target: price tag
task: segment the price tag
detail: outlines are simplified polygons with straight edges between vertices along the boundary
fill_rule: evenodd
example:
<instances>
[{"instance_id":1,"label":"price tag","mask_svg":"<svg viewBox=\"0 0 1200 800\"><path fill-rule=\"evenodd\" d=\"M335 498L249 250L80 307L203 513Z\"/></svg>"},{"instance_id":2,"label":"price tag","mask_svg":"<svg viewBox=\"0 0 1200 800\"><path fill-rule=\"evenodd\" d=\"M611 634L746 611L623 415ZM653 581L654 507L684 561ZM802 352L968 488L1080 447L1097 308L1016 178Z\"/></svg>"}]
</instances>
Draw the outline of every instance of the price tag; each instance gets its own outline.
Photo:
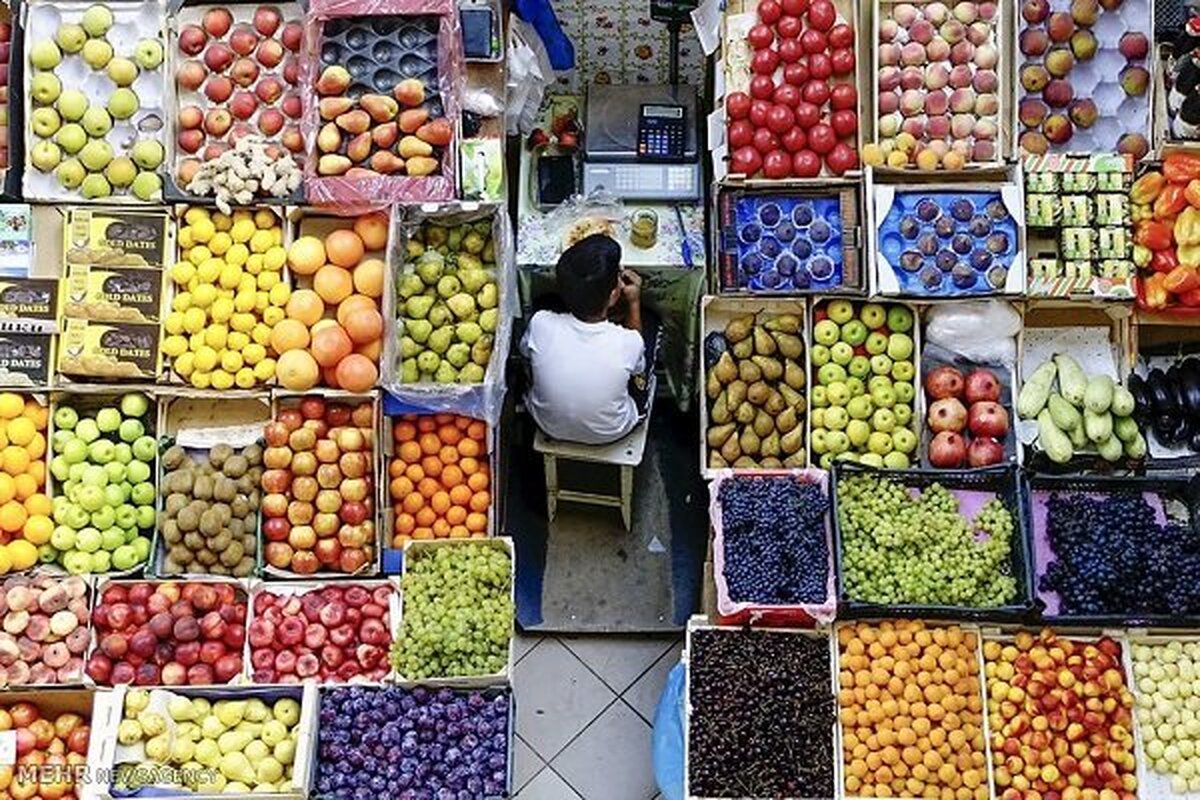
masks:
<instances>
[{"instance_id":1,"label":"price tag","mask_svg":"<svg viewBox=\"0 0 1200 800\"><path fill-rule=\"evenodd\" d=\"M16 761L16 730L7 730L0 733L0 766L14 766Z\"/></svg>"}]
</instances>

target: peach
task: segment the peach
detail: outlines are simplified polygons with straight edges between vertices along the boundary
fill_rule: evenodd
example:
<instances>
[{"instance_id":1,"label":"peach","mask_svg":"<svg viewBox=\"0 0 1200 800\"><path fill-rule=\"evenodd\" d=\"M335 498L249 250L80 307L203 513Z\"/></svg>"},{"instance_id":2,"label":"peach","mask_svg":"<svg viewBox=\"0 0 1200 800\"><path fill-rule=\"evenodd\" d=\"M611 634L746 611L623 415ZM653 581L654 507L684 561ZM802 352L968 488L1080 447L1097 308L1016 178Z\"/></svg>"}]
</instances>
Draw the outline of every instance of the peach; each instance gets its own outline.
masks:
<instances>
[{"instance_id":1,"label":"peach","mask_svg":"<svg viewBox=\"0 0 1200 800\"><path fill-rule=\"evenodd\" d=\"M1080 61L1086 61L1093 58L1098 47L1098 43L1094 34L1090 30L1082 29L1075 32L1070 39L1070 46L1075 58Z\"/></svg>"},{"instance_id":2,"label":"peach","mask_svg":"<svg viewBox=\"0 0 1200 800\"><path fill-rule=\"evenodd\" d=\"M1052 143L1060 144L1069 140L1073 132L1073 127L1068 117L1061 113L1056 112L1047 117L1042 126L1042 130L1046 140Z\"/></svg>"},{"instance_id":3,"label":"peach","mask_svg":"<svg viewBox=\"0 0 1200 800\"><path fill-rule=\"evenodd\" d=\"M975 47L971 42L964 40L958 42L952 46L950 58L951 63L958 65L964 65L969 63L973 58Z\"/></svg>"},{"instance_id":4,"label":"peach","mask_svg":"<svg viewBox=\"0 0 1200 800\"><path fill-rule=\"evenodd\" d=\"M899 106L899 96L894 92L887 92L880 95L878 99L878 110L880 114L890 114L896 111Z\"/></svg>"},{"instance_id":5,"label":"peach","mask_svg":"<svg viewBox=\"0 0 1200 800\"><path fill-rule=\"evenodd\" d=\"M986 162L995 160L995 147L994 142L987 140L977 140L973 146L971 156L973 161L978 162Z\"/></svg>"},{"instance_id":6,"label":"peach","mask_svg":"<svg viewBox=\"0 0 1200 800\"><path fill-rule=\"evenodd\" d=\"M951 110L955 113L973 113L975 104L975 93L972 89L966 88L955 89L950 95L949 104Z\"/></svg>"},{"instance_id":7,"label":"peach","mask_svg":"<svg viewBox=\"0 0 1200 800\"><path fill-rule=\"evenodd\" d=\"M914 5L907 3L900 3L895 6L892 11L892 16L902 28L909 28L919 16L919 12Z\"/></svg>"},{"instance_id":8,"label":"peach","mask_svg":"<svg viewBox=\"0 0 1200 800\"><path fill-rule=\"evenodd\" d=\"M894 137L899 131L902 117L896 113L892 113L880 118L878 125L878 131L881 137Z\"/></svg>"},{"instance_id":9,"label":"peach","mask_svg":"<svg viewBox=\"0 0 1200 800\"><path fill-rule=\"evenodd\" d=\"M991 28L988 23L981 21L977 21L970 24L967 29L967 40L978 46L982 45L990 41L991 37Z\"/></svg>"},{"instance_id":10,"label":"peach","mask_svg":"<svg viewBox=\"0 0 1200 800\"><path fill-rule=\"evenodd\" d=\"M945 157L949 150L948 144L942 140L935 140L927 143L924 148L925 149L931 152L940 160Z\"/></svg>"},{"instance_id":11,"label":"peach","mask_svg":"<svg viewBox=\"0 0 1200 800\"><path fill-rule=\"evenodd\" d=\"M924 96L922 92L914 89L903 92L900 99L900 111L904 116L909 117L919 114L924 106Z\"/></svg>"},{"instance_id":12,"label":"peach","mask_svg":"<svg viewBox=\"0 0 1200 800\"><path fill-rule=\"evenodd\" d=\"M900 75L900 86L901 90L920 89L924 84L924 74L923 69L913 66L903 68Z\"/></svg>"},{"instance_id":13,"label":"peach","mask_svg":"<svg viewBox=\"0 0 1200 800\"><path fill-rule=\"evenodd\" d=\"M948 84L951 88L956 89L965 88L971 85L973 78L971 67L961 64L956 66L950 71L948 79Z\"/></svg>"},{"instance_id":14,"label":"peach","mask_svg":"<svg viewBox=\"0 0 1200 800\"><path fill-rule=\"evenodd\" d=\"M951 136L956 139L965 139L971 135L975 120L974 116L970 114L954 114L951 118Z\"/></svg>"},{"instance_id":15,"label":"peach","mask_svg":"<svg viewBox=\"0 0 1200 800\"><path fill-rule=\"evenodd\" d=\"M899 32L899 26L895 20L890 18L882 20L879 24L879 43L890 43L895 39Z\"/></svg>"},{"instance_id":16,"label":"peach","mask_svg":"<svg viewBox=\"0 0 1200 800\"><path fill-rule=\"evenodd\" d=\"M995 71L981 69L975 73L973 80L972 86L977 92L984 93L996 92L998 84L998 79Z\"/></svg>"},{"instance_id":17,"label":"peach","mask_svg":"<svg viewBox=\"0 0 1200 800\"><path fill-rule=\"evenodd\" d=\"M944 139L950 135L950 118L944 114L939 116L931 116L927 122L927 133L929 137L937 139Z\"/></svg>"},{"instance_id":18,"label":"peach","mask_svg":"<svg viewBox=\"0 0 1200 800\"><path fill-rule=\"evenodd\" d=\"M919 140L923 139L925 136L926 123L924 117L909 117L902 122L901 130Z\"/></svg>"},{"instance_id":19,"label":"peach","mask_svg":"<svg viewBox=\"0 0 1200 800\"><path fill-rule=\"evenodd\" d=\"M894 66L882 66L878 72L878 87L881 92L890 92L900 87L900 70Z\"/></svg>"},{"instance_id":20,"label":"peach","mask_svg":"<svg viewBox=\"0 0 1200 800\"><path fill-rule=\"evenodd\" d=\"M978 17L978 10L976 4L972 2L964 1L956 4L953 9L953 14L956 19L965 24L969 24L975 21Z\"/></svg>"},{"instance_id":21,"label":"peach","mask_svg":"<svg viewBox=\"0 0 1200 800\"><path fill-rule=\"evenodd\" d=\"M940 35L948 44L953 45L964 39L966 35L966 28L962 23L955 19L947 19L940 27Z\"/></svg>"},{"instance_id":22,"label":"peach","mask_svg":"<svg viewBox=\"0 0 1200 800\"><path fill-rule=\"evenodd\" d=\"M948 60L951 52L951 45L942 39L938 38L931 41L926 45L926 54L930 62L939 62Z\"/></svg>"},{"instance_id":23,"label":"peach","mask_svg":"<svg viewBox=\"0 0 1200 800\"><path fill-rule=\"evenodd\" d=\"M998 48L995 45L988 43L977 45L973 59L976 66L982 70L994 70L997 66L999 54Z\"/></svg>"},{"instance_id":24,"label":"peach","mask_svg":"<svg viewBox=\"0 0 1200 800\"><path fill-rule=\"evenodd\" d=\"M1022 125L1033 128L1039 127L1049 111L1046 105L1040 99L1027 97L1021 100L1018 111L1019 119Z\"/></svg>"},{"instance_id":25,"label":"peach","mask_svg":"<svg viewBox=\"0 0 1200 800\"><path fill-rule=\"evenodd\" d=\"M1042 91L1050 81L1050 76L1045 67L1039 64L1027 64L1021 67L1019 78L1022 87L1029 93L1036 93Z\"/></svg>"},{"instance_id":26,"label":"peach","mask_svg":"<svg viewBox=\"0 0 1200 800\"><path fill-rule=\"evenodd\" d=\"M993 2L983 2L978 4L978 14L980 19L988 21L992 20L995 16L997 12L997 4Z\"/></svg>"},{"instance_id":27,"label":"peach","mask_svg":"<svg viewBox=\"0 0 1200 800\"><path fill-rule=\"evenodd\" d=\"M938 91L928 92L925 98L924 107L925 113L930 116L944 115L948 109L948 97L944 92Z\"/></svg>"},{"instance_id":28,"label":"peach","mask_svg":"<svg viewBox=\"0 0 1200 800\"><path fill-rule=\"evenodd\" d=\"M1030 56L1038 56L1044 54L1049 45L1049 40L1047 35L1044 30L1031 28L1022 31L1019 40L1019 49L1022 54Z\"/></svg>"},{"instance_id":29,"label":"peach","mask_svg":"<svg viewBox=\"0 0 1200 800\"><path fill-rule=\"evenodd\" d=\"M926 53L925 49L921 44L910 41L903 46L901 50L901 62L906 65L923 65L926 61Z\"/></svg>"},{"instance_id":30,"label":"peach","mask_svg":"<svg viewBox=\"0 0 1200 800\"><path fill-rule=\"evenodd\" d=\"M1094 101L1090 98L1082 98L1072 102L1069 109L1069 115L1071 120L1077 127L1086 129L1091 127L1096 121L1098 114L1098 109Z\"/></svg>"},{"instance_id":31,"label":"peach","mask_svg":"<svg viewBox=\"0 0 1200 800\"><path fill-rule=\"evenodd\" d=\"M976 140L991 140L995 138L997 133L997 125L993 120L987 119L980 119L975 122L973 129L973 135Z\"/></svg>"},{"instance_id":32,"label":"peach","mask_svg":"<svg viewBox=\"0 0 1200 800\"><path fill-rule=\"evenodd\" d=\"M985 116L993 116L997 114L999 110L999 98L997 94L993 93L984 93L978 95L976 99L975 108L976 113Z\"/></svg>"},{"instance_id":33,"label":"peach","mask_svg":"<svg viewBox=\"0 0 1200 800\"><path fill-rule=\"evenodd\" d=\"M928 67L925 77L925 83L928 89L934 90L943 88L948 84L950 71L946 65L942 64L934 64Z\"/></svg>"},{"instance_id":34,"label":"peach","mask_svg":"<svg viewBox=\"0 0 1200 800\"><path fill-rule=\"evenodd\" d=\"M1046 86L1043 91L1043 98L1048 105L1053 108L1063 108L1069 105L1074 96L1072 87L1069 81L1062 79L1052 79ZM1052 137L1050 141L1054 141Z\"/></svg>"},{"instance_id":35,"label":"peach","mask_svg":"<svg viewBox=\"0 0 1200 800\"><path fill-rule=\"evenodd\" d=\"M1070 72L1074 65L1074 57L1070 49L1063 47L1055 47L1046 55L1044 63L1046 69L1053 78L1063 78Z\"/></svg>"},{"instance_id":36,"label":"peach","mask_svg":"<svg viewBox=\"0 0 1200 800\"><path fill-rule=\"evenodd\" d=\"M1100 16L1101 10L1098 0L1072 0L1070 6L1070 15L1076 24L1089 27L1096 24Z\"/></svg>"},{"instance_id":37,"label":"peach","mask_svg":"<svg viewBox=\"0 0 1200 800\"><path fill-rule=\"evenodd\" d=\"M934 38L934 29L932 24L925 20L917 20L909 29L909 40L924 44L928 44Z\"/></svg>"},{"instance_id":38,"label":"peach","mask_svg":"<svg viewBox=\"0 0 1200 800\"><path fill-rule=\"evenodd\" d=\"M945 4L936 1L928 3L924 8L924 15L926 20L937 26L942 24L949 16L949 10Z\"/></svg>"},{"instance_id":39,"label":"peach","mask_svg":"<svg viewBox=\"0 0 1200 800\"><path fill-rule=\"evenodd\" d=\"M878 58L880 66L893 66L900 63L901 46L897 44L881 44L878 49Z\"/></svg>"}]
</instances>

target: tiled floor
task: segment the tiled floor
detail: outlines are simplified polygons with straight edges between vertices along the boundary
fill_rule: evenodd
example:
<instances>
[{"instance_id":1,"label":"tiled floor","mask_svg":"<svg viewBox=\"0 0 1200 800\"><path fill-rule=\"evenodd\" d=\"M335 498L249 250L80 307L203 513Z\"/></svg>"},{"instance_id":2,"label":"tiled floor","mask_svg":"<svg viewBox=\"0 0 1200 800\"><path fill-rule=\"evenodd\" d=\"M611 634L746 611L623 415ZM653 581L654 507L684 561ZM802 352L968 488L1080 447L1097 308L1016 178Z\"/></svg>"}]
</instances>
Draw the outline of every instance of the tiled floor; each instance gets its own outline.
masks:
<instances>
[{"instance_id":1,"label":"tiled floor","mask_svg":"<svg viewBox=\"0 0 1200 800\"><path fill-rule=\"evenodd\" d=\"M517 737L514 784L516 800L651 800L658 797L651 761L651 727L656 706L668 672L678 660L682 646L681 637L589 636L522 636L518 638L514 681L517 703Z\"/></svg>"}]
</instances>

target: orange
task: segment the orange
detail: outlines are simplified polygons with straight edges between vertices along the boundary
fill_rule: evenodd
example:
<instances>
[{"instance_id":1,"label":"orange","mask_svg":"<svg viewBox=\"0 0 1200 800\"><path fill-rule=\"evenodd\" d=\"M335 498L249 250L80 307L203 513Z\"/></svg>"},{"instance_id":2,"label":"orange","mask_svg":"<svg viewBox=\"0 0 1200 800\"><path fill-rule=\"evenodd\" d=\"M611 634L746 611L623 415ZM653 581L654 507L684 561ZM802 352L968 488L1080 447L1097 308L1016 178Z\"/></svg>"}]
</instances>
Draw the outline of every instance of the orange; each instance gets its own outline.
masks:
<instances>
[{"instance_id":1,"label":"orange","mask_svg":"<svg viewBox=\"0 0 1200 800\"><path fill-rule=\"evenodd\" d=\"M457 525L452 527L449 536L451 538L468 538L470 534L469 530L464 525Z\"/></svg>"},{"instance_id":2,"label":"orange","mask_svg":"<svg viewBox=\"0 0 1200 800\"><path fill-rule=\"evenodd\" d=\"M23 534L25 539L34 544L39 546L48 542L54 529L54 523L48 516L40 515L36 515L28 518L23 528Z\"/></svg>"},{"instance_id":3,"label":"orange","mask_svg":"<svg viewBox=\"0 0 1200 800\"><path fill-rule=\"evenodd\" d=\"M395 527L397 533L406 534L410 534L415 527L415 519L410 513L401 513L396 516Z\"/></svg>"},{"instance_id":4,"label":"orange","mask_svg":"<svg viewBox=\"0 0 1200 800\"><path fill-rule=\"evenodd\" d=\"M366 250L375 251L381 250L387 247L389 226L388 215L384 212L373 212L359 217L355 221L353 227L354 232L359 236Z\"/></svg>"},{"instance_id":5,"label":"orange","mask_svg":"<svg viewBox=\"0 0 1200 800\"><path fill-rule=\"evenodd\" d=\"M438 491L430 499L430 506L438 515L445 515L451 507L451 501L447 492L443 491Z\"/></svg>"},{"instance_id":6,"label":"orange","mask_svg":"<svg viewBox=\"0 0 1200 800\"><path fill-rule=\"evenodd\" d=\"M34 478L40 488L45 485L45 475L46 465L45 461L40 459L31 462L29 467L25 473Z\"/></svg>"},{"instance_id":7,"label":"orange","mask_svg":"<svg viewBox=\"0 0 1200 800\"><path fill-rule=\"evenodd\" d=\"M290 245L287 255L288 263L293 273L300 275L309 275L313 274L326 263L326 248L320 239L314 236L302 236Z\"/></svg>"},{"instance_id":8,"label":"orange","mask_svg":"<svg viewBox=\"0 0 1200 800\"><path fill-rule=\"evenodd\" d=\"M406 442L415 438L416 434L416 427L412 422L406 421L396 422L393 431L393 435L396 442Z\"/></svg>"},{"instance_id":9,"label":"orange","mask_svg":"<svg viewBox=\"0 0 1200 800\"><path fill-rule=\"evenodd\" d=\"M440 477L443 486L450 488L456 487L462 483L464 479L462 471L457 465L449 464L443 467Z\"/></svg>"},{"instance_id":10,"label":"orange","mask_svg":"<svg viewBox=\"0 0 1200 800\"><path fill-rule=\"evenodd\" d=\"M468 457L477 457L481 455L481 448L479 442L471 438L467 438L462 440L458 443L457 447L461 455Z\"/></svg>"},{"instance_id":11,"label":"orange","mask_svg":"<svg viewBox=\"0 0 1200 800\"><path fill-rule=\"evenodd\" d=\"M403 443L398 450L397 454L402 461L409 464L417 463L422 457L422 451L419 442L409 440Z\"/></svg>"},{"instance_id":12,"label":"orange","mask_svg":"<svg viewBox=\"0 0 1200 800\"><path fill-rule=\"evenodd\" d=\"M426 499L430 498L439 491L439 485L433 478L423 478L417 485L417 491Z\"/></svg>"},{"instance_id":13,"label":"orange","mask_svg":"<svg viewBox=\"0 0 1200 800\"><path fill-rule=\"evenodd\" d=\"M428 416L418 417L417 424L418 432L430 432L436 430L437 424L434 418Z\"/></svg>"},{"instance_id":14,"label":"orange","mask_svg":"<svg viewBox=\"0 0 1200 800\"><path fill-rule=\"evenodd\" d=\"M336 369L337 382L340 387L351 392L361 393L370 390L376 383L378 376L378 369L373 361L360 353L351 353L338 362Z\"/></svg>"},{"instance_id":15,"label":"orange","mask_svg":"<svg viewBox=\"0 0 1200 800\"><path fill-rule=\"evenodd\" d=\"M14 478L6 473L0 474L0 504L5 503L14 498L16 493L16 488Z\"/></svg>"},{"instance_id":16,"label":"orange","mask_svg":"<svg viewBox=\"0 0 1200 800\"><path fill-rule=\"evenodd\" d=\"M352 315L342 322L352 340L358 344L364 344L379 339L383 331L383 318L377 309L372 304L372 308L363 308Z\"/></svg>"},{"instance_id":17,"label":"orange","mask_svg":"<svg viewBox=\"0 0 1200 800\"><path fill-rule=\"evenodd\" d=\"M438 437L445 445L457 445L462 438L462 432L457 428L449 424L443 424L438 430Z\"/></svg>"},{"instance_id":18,"label":"orange","mask_svg":"<svg viewBox=\"0 0 1200 800\"><path fill-rule=\"evenodd\" d=\"M298 319L284 319L277 323L271 331L269 343L276 353L281 355L289 351L307 347L310 338L307 326Z\"/></svg>"},{"instance_id":19,"label":"orange","mask_svg":"<svg viewBox=\"0 0 1200 800\"><path fill-rule=\"evenodd\" d=\"M470 424L466 434L471 438L481 442L485 439L487 431L486 430L486 424L480 421L475 421Z\"/></svg>"},{"instance_id":20,"label":"orange","mask_svg":"<svg viewBox=\"0 0 1200 800\"><path fill-rule=\"evenodd\" d=\"M413 492L404 497L402 503L402 507L404 511L411 514L415 514L419 510L424 507L424 497L417 492Z\"/></svg>"},{"instance_id":21,"label":"orange","mask_svg":"<svg viewBox=\"0 0 1200 800\"><path fill-rule=\"evenodd\" d=\"M433 534L437 538L447 538L451 530L451 525L444 519L438 519L433 522L432 527Z\"/></svg>"},{"instance_id":22,"label":"orange","mask_svg":"<svg viewBox=\"0 0 1200 800\"><path fill-rule=\"evenodd\" d=\"M486 491L478 491L473 496L470 502L470 510L477 512L486 512L490 505L490 494Z\"/></svg>"},{"instance_id":23,"label":"orange","mask_svg":"<svg viewBox=\"0 0 1200 800\"><path fill-rule=\"evenodd\" d=\"M390 494L393 499L400 499L405 497L413 491L413 483L402 475L392 480L389 488Z\"/></svg>"},{"instance_id":24,"label":"orange","mask_svg":"<svg viewBox=\"0 0 1200 800\"><path fill-rule=\"evenodd\" d=\"M325 310L324 302L318 293L310 289L298 289L292 293L285 308L287 317L293 320L297 320L307 326L311 326L321 319Z\"/></svg>"},{"instance_id":25,"label":"orange","mask_svg":"<svg viewBox=\"0 0 1200 800\"><path fill-rule=\"evenodd\" d=\"M33 420L37 431L44 431L47 429L49 414L48 407L31 400L25 404L23 415Z\"/></svg>"},{"instance_id":26,"label":"orange","mask_svg":"<svg viewBox=\"0 0 1200 800\"><path fill-rule=\"evenodd\" d=\"M415 516L416 525L423 527L428 527L432 525L437 518L436 513L430 508L426 506L420 509Z\"/></svg>"},{"instance_id":27,"label":"orange","mask_svg":"<svg viewBox=\"0 0 1200 800\"><path fill-rule=\"evenodd\" d=\"M32 567L37 561L37 548L31 543L22 539L18 539L8 543L6 547L13 570L20 571Z\"/></svg>"},{"instance_id":28,"label":"orange","mask_svg":"<svg viewBox=\"0 0 1200 800\"><path fill-rule=\"evenodd\" d=\"M353 293L354 286L352 277L350 272L340 267L332 265L327 265L320 268L313 278L313 288L323 301L331 305L336 305Z\"/></svg>"},{"instance_id":29,"label":"orange","mask_svg":"<svg viewBox=\"0 0 1200 800\"><path fill-rule=\"evenodd\" d=\"M314 332L312 337L311 350L316 362L323 367L336 367L352 350L352 343L344 330L337 323L330 321L329 325L324 326Z\"/></svg>"},{"instance_id":30,"label":"orange","mask_svg":"<svg viewBox=\"0 0 1200 800\"><path fill-rule=\"evenodd\" d=\"M384 262L379 259L372 258L362 261L353 271L352 280L354 289L361 294L374 298L382 297L385 269Z\"/></svg>"},{"instance_id":31,"label":"orange","mask_svg":"<svg viewBox=\"0 0 1200 800\"><path fill-rule=\"evenodd\" d=\"M465 432L467 429L474 420L471 417L459 416L454 419L454 423L457 428Z\"/></svg>"},{"instance_id":32,"label":"orange","mask_svg":"<svg viewBox=\"0 0 1200 800\"><path fill-rule=\"evenodd\" d=\"M425 433L420 436L419 441L422 452L426 455L433 455L437 454L441 447L441 443L436 434L430 433Z\"/></svg>"},{"instance_id":33,"label":"orange","mask_svg":"<svg viewBox=\"0 0 1200 800\"><path fill-rule=\"evenodd\" d=\"M442 471L443 467L442 463L434 456L426 456L422 459L421 464L427 475L433 478L439 477Z\"/></svg>"},{"instance_id":34,"label":"orange","mask_svg":"<svg viewBox=\"0 0 1200 800\"><path fill-rule=\"evenodd\" d=\"M438 457L444 465L456 464L459 460L459 454L456 448L447 444L441 448L438 453Z\"/></svg>"},{"instance_id":35,"label":"orange","mask_svg":"<svg viewBox=\"0 0 1200 800\"><path fill-rule=\"evenodd\" d=\"M486 531L487 525L487 515L480 513L469 513L466 522L467 530L473 533Z\"/></svg>"},{"instance_id":36,"label":"orange","mask_svg":"<svg viewBox=\"0 0 1200 800\"><path fill-rule=\"evenodd\" d=\"M16 500L23 502L37 492L39 487L37 480L31 475L26 473L14 477L14 484L16 492Z\"/></svg>"},{"instance_id":37,"label":"orange","mask_svg":"<svg viewBox=\"0 0 1200 800\"><path fill-rule=\"evenodd\" d=\"M426 527L419 527L413 530L412 538L420 540L434 538L431 528Z\"/></svg>"},{"instance_id":38,"label":"orange","mask_svg":"<svg viewBox=\"0 0 1200 800\"><path fill-rule=\"evenodd\" d=\"M465 522L467 515L467 510L460 506L452 506L445 514L446 520L452 525L460 525Z\"/></svg>"},{"instance_id":39,"label":"orange","mask_svg":"<svg viewBox=\"0 0 1200 800\"><path fill-rule=\"evenodd\" d=\"M19 416L7 422L6 429L6 434L8 439L11 444L23 447L29 445L37 434L37 431L33 420L23 416Z\"/></svg>"},{"instance_id":40,"label":"orange","mask_svg":"<svg viewBox=\"0 0 1200 800\"><path fill-rule=\"evenodd\" d=\"M338 266L347 268L355 266L362 260L364 253L364 242L353 230L337 230L329 234L325 239L324 245L328 261Z\"/></svg>"},{"instance_id":41,"label":"orange","mask_svg":"<svg viewBox=\"0 0 1200 800\"><path fill-rule=\"evenodd\" d=\"M27 519L28 515L22 504L14 500L11 500L0 506L0 529L7 533L15 533L22 530Z\"/></svg>"},{"instance_id":42,"label":"orange","mask_svg":"<svg viewBox=\"0 0 1200 800\"><path fill-rule=\"evenodd\" d=\"M2 459L4 471L14 476L24 472L28 469L30 461L30 457L26 450L20 447L9 445L0 452L0 459Z\"/></svg>"},{"instance_id":43,"label":"orange","mask_svg":"<svg viewBox=\"0 0 1200 800\"><path fill-rule=\"evenodd\" d=\"M319 367L311 355L305 350L295 349L283 353L279 358L276 365L276 373L280 382L285 388L295 391L303 391L311 388L316 384L320 374Z\"/></svg>"},{"instance_id":44,"label":"orange","mask_svg":"<svg viewBox=\"0 0 1200 800\"><path fill-rule=\"evenodd\" d=\"M46 440L43 434L39 432L34 434L26 449L32 459L40 459L46 454Z\"/></svg>"},{"instance_id":45,"label":"orange","mask_svg":"<svg viewBox=\"0 0 1200 800\"><path fill-rule=\"evenodd\" d=\"M440 413L434 415L434 420L436 424L440 426L453 422L455 415L448 413Z\"/></svg>"},{"instance_id":46,"label":"orange","mask_svg":"<svg viewBox=\"0 0 1200 800\"><path fill-rule=\"evenodd\" d=\"M24 506L27 512L31 515L38 515L51 516L53 507L51 502L47 495L40 493L36 493L28 497L24 502Z\"/></svg>"},{"instance_id":47,"label":"orange","mask_svg":"<svg viewBox=\"0 0 1200 800\"><path fill-rule=\"evenodd\" d=\"M478 472L480 466L478 460L474 458L469 457L467 458L462 458L458 463L464 474L468 475L468 476Z\"/></svg>"},{"instance_id":48,"label":"orange","mask_svg":"<svg viewBox=\"0 0 1200 800\"><path fill-rule=\"evenodd\" d=\"M424 478L424 472L420 465L416 463L413 463L408 466L405 472L405 476L415 483Z\"/></svg>"},{"instance_id":49,"label":"orange","mask_svg":"<svg viewBox=\"0 0 1200 800\"><path fill-rule=\"evenodd\" d=\"M467 484L473 491L478 492L487 489L489 485L489 476L484 472L481 471L469 476Z\"/></svg>"},{"instance_id":50,"label":"orange","mask_svg":"<svg viewBox=\"0 0 1200 800\"><path fill-rule=\"evenodd\" d=\"M389 462L388 473L390 478L397 478L403 476L405 467L407 466L400 458L394 458Z\"/></svg>"},{"instance_id":51,"label":"orange","mask_svg":"<svg viewBox=\"0 0 1200 800\"><path fill-rule=\"evenodd\" d=\"M347 324L347 320L359 313L368 310L373 310L378 313L376 302L370 298L360 294L354 294L342 301L338 306L336 314L337 321L344 326Z\"/></svg>"},{"instance_id":52,"label":"orange","mask_svg":"<svg viewBox=\"0 0 1200 800\"><path fill-rule=\"evenodd\" d=\"M462 485L457 485L450 489L449 494L452 503L457 506L464 507L468 504L473 494L469 487Z\"/></svg>"},{"instance_id":53,"label":"orange","mask_svg":"<svg viewBox=\"0 0 1200 800\"><path fill-rule=\"evenodd\" d=\"M392 542L395 549L402 549L407 542L411 540L412 536L399 534L394 536Z\"/></svg>"}]
</instances>

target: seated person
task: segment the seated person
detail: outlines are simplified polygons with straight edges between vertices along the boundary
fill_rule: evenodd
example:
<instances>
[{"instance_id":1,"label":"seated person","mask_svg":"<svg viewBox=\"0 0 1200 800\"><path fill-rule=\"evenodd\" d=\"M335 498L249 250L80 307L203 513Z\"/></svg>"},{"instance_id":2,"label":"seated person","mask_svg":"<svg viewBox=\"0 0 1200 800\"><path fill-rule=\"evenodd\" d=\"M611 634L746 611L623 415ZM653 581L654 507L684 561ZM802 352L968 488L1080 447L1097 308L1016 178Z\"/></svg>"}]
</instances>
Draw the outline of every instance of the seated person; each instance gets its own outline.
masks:
<instances>
[{"instance_id":1,"label":"seated person","mask_svg":"<svg viewBox=\"0 0 1200 800\"><path fill-rule=\"evenodd\" d=\"M640 299L641 277L620 267L621 246L606 235L592 235L563 252L556 269L558 292L567 312L537 311L532 317L519 349L532 368L532 385L526 396L526 405L541 430L552 438L592 445L607 444L625 437L646 415L654 394L653 372L659 326L655 317L643 314ZM624 306L621 324L616 324L608 318Z\"/></svg>"}]
</instances>

